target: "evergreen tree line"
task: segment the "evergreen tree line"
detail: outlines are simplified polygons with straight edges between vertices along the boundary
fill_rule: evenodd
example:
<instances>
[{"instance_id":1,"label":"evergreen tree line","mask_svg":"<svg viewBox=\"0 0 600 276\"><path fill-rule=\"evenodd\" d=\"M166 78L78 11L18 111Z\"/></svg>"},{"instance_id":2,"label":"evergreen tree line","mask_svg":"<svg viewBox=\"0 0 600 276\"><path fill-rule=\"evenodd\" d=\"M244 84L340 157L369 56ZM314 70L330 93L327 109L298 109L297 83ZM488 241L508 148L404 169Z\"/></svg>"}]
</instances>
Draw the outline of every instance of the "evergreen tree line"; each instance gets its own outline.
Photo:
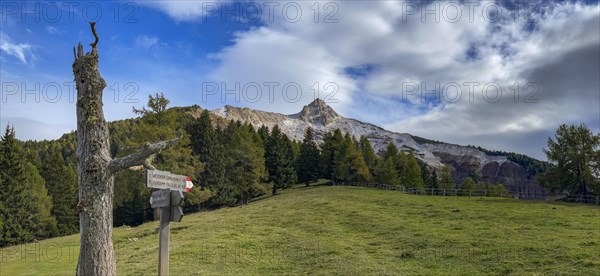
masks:
<instances>
[{"instance_id":1,"label":"evergreen tree line","mask_svg":"<svg viewBox=\"0 0 600 276\"><path fill-rule=\"evenodd\" d=\"M264 126L257 129L250 125L239 122L213 122L210 113L204 110L197 119L190 115L197 108L165 108L169 100L155 100L163 95L149 96L148 109L136 110L142 117L109 123L111 138L111 155L115 158L126 155L148 142L169 139L181 134L182 141L176 146L157 155L153 164L159 169L189 176L201 187L187 192L183 207L187 211L248 203L251 198L269 193L274 194L297 183L309 185L321 178L342 181L377 182L415 188L457 187L447 167L439 175L406 151L399 151L392 143L382 152L376 154L365 136L358 140L337 130L326 134L321 145L317 145L313 130L307 129L303 140L299 142L291 140L276 126L271 129ZM8 126L0 144L1 155L0 160L0 247L50 237L72 234L78 232L78 214L75 210L77 198L75 131L53 141L18 141L12 128ZM146 187L144 172L136 169L119 172L115 177L114 226L137 225L153 219L154 215L148 201L152 190Z\"/></svg>"},{"instance_id":2,"label":"evergreen tree line","mask_svg":"<svg viewBox=\"0 0 600 276\"><path fill-rule=\"evenodd\" d=\"M45 147L43 151L36 152L26 150L21 142L16 139L14 130L11 126L7 126L4 134L0 140L0 247L7 246L60 235L72 234L78 231L78 219L74 210L74 205L76 194L76 173L72 166L65 163L61 150L57 145ZM39 163L37 154L41 155L47 162Z\"/></svg>"},{"instance_id":3,"label":"evergreen tree line","mask_svg":"<svg viewBox=\"0 0 600 276\"><path fill-rule=\"evenodd\" d=\"M317 145L314 130L307 129L303 141L291 141L276 125L271 129L264 126L257 129L247 123L231 122L214 118L205 110L196 118L190 115L197 111L198 107L166 108L169 102L161 95L149 96L148 108L134 109L142 117L109 123L112 157L125 156L148 142L169 139L181 134L181 143L157 155L153 164L159 169L189 176L199 187L187 192L183 207L186 211L248 203L251 198L269 193L274 194L297 183L302 183L307 186L320 179L349 182L375 182L407 188L481 190L487 190L490 195L507 193L503 185L482 183L477 174L472 172L462 183L455 183L449 165L435 171L414 156L410 149L400 150L392 143L376 154L367 137L357 139L338 130L323 135L321 144ZM0 140L0 247L56 236L72 234L78 231L76 164L76 132L69 133L54 141L18 141L13 127L8 126ZM555 192L584 195L598 195L600 190L600 136L591 132L585 125L573 126L562 125L548 141L548 147L545 151L550 162L546 172L537 176L541 184ZM143 170L120 171L115 177L114 226L138 225L154 218L153 211L147 203L152 190L147 188Z\"/></svg>"},{"instance_id":4,"label":"evergreen tree line","mask_svg":"<svg viewBox=\"0 0 600 276\"><path fill-rule=\"evenodd\" d=\"M408 188L461 189L487 190L507 193L503 185L494 185L480 182L479 177L470 177L458 186L452 177L450 167L445 167L438 172L416 158L411 151L398 149L392 142L382 151L376 154L369 140L365 136L357 140L348 133L343 134L339 129L325 134L322 145L317 145L312 128L307 128L303 140L299 142L291 140L276 125L271 129L263 125L255 131L251 125L238 122L230 122L223 130L212 122L210 113L205 110L188 128L193 152L204 165L204 170L198 173L198 178L202 187L211 191L212 195L207 204L213 207L248 203L249 198L264 195L269 189L274 196L278 190L287 188L297 183L302 183L307 186L321 178L344 182L376 182Z\"/></svg>"}]
</instances>

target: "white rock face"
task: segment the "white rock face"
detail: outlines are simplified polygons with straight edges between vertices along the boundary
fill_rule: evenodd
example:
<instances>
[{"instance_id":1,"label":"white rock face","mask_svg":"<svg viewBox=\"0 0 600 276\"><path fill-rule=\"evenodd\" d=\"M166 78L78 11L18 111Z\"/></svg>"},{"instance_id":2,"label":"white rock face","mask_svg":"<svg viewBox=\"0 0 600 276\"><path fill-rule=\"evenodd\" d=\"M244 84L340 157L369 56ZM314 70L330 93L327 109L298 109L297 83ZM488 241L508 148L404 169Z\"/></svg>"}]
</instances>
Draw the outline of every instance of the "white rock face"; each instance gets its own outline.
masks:
<instances>
[{"instance_id":1,"label":"white rock face","mask_svg":"<svg viewBox=\"0 0 600 276\"><path fill-rule=\"evenodd\" d=\"M458 158L463 157L475 158L479 160L479 172L487 163L496 162L500 164L508 160L503 156L490 156L474 148L448 144L420 144L415 141L410 134L392 132L372 124L361 122L357 120L343 117L338 114L322 100L318 99L303 108L301 112L289 115L228 106L211 111L215 115L232 120L239 120L243 122L248 122L257 128L264 125L270 128L277 124L283 132L291 139L302 140L306 129L310 127L314 129L316 142L321 143L324 135L339 128L343 134L348 133L358 139L362 136L367 137L377 152L383 149L392 141L399 149L408 150L414 150L417 157L433 167L440 168L444 165L437 155L441 154L452 155Z\"/></svg>"}]
</instances>

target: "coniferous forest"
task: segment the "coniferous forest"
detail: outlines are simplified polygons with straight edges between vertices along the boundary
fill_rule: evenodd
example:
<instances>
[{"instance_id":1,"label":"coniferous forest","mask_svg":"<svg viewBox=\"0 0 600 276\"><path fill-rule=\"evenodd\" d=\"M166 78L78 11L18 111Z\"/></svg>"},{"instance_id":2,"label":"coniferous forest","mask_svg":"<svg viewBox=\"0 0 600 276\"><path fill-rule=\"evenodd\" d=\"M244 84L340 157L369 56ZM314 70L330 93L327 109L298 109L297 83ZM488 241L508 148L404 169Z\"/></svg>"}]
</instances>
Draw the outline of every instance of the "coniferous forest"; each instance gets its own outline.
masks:
<instances>
[{"instance_id":1,"label":"coniferous forest","mask_svg":"<svg viewBox=\"0 0 600 276\"><path fill-rule=\"evenodd\" d=\"M436 171L418 159L410 151L400 150L391 142L384 150L376 153L368 139L354 137L338 130L325 134L322 144L317 145L312 128L308 128L302 141L290 140L277 126L256 128L247 123L214 117L209 112L196 106L167 108L169 101L161 94L150 96L147 107L133 110L140 117L109 123L111 154L115 157L124 156L143 146L145 142L182 137L179 144L158 154L153 164L159 169L189 176L196 185L186 196L184 206L186 212L212 209L220 207L246 204L253 198L265 195L276 195L278 191L299 184L308 186L320 179L325 179L343 182L375 182L407 188L472 189L490 189L497 193L506 192L504 186L480 182L477 176L468 177L461 183L455 183L448 166ZM49 141L18 141L12 126L7 126L0 142L0 187L0 246L7 246L52 237L77 233L78 229L75 132L64 134L60 139ZM115 176L114 226L136 226L153 219L154 215L148 201L151 191L147 186L142 168L133 167ZM553 188L560 189L555 182L548 181ZM594 186L590 184L586 191L594 190ZM559 167L550 173L559 174ZM574 183L578 189L586 188Z\"/></svg>"}]
</instances>

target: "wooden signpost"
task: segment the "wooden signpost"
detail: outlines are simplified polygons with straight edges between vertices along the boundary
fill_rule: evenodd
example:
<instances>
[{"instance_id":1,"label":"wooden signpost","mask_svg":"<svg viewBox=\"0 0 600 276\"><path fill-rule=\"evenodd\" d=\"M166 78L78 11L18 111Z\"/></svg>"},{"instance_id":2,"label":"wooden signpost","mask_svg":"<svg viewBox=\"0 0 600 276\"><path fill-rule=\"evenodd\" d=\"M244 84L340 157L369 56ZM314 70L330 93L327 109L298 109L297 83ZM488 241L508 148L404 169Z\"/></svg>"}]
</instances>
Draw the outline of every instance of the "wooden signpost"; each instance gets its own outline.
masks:
<instances>
[{"instance_id":1,"label":"wooden signpost","mask_svg":"<svg viewBox=\"0 0 600 276\"><path fill-rule=\"evenodd\" d=\"M163 189L167 189L179 191L186 191L187 177L188 176L173 174L169 172L154 170L148 170L147 173L148 178L147 179L147 187L152 188Z\"/></svg>"},{"instance_id":2,"label":"wooden signpost","mask_svg":"<svg viewBox=\"0 0 600 276\"><path fill-rule=\"evenodd\" d=\"M150 201L151 208L160 208L159 244L159 253L158 276L164 276L168 275L169 269L169 247L170 225L170 221L180 222L183 216L183 212L180 206L184 197L183 192L188 192L192 185L189 177L182 175L178 175L168 172L153 170L148 170L147 175L147 187L161 189L153 192Z\"/></svg>"}]
</instances>

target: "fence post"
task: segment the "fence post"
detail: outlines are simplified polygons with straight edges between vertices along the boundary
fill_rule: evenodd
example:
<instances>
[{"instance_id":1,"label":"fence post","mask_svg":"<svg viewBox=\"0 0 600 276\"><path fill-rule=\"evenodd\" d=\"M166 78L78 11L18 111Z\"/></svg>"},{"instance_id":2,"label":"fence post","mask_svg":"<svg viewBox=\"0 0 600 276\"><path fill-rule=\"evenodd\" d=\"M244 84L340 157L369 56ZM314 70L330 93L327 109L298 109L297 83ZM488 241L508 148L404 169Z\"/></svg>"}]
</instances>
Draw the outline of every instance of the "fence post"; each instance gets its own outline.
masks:
<instances>
[{"instance_id":1,"label":"fence post","mask_svg":"<svg viewBox=\"0 0 600 276\"><path fill-rule=\"evenodd\" d=\"M473 196L472 195L472 189L469 189L469 197Z\"/></svg>"},{"instance_id":2,"label":"fence post","mask_svg":"<svg viewBox=\"0 0 600 276\"><path fill-rule=\"evenodd\" d=\"M487 196L487 189L486 189L484 194L485 196L486 198Z\"/></svg>"},{"instance_id":3,"label":"fence post","mask_svg":"<svg viewBox=\"0 0 600 276\"><path fill-rule=\"evenodd\" d=\"M503 197L503 191L501 191L500 196L502 199Z\"/></svg>"},{"instance_id":4,"label":"fence post","mask_svg":"<svg viewBox=\"0 0 600 276\"><path fill-rule=\"evenodd\" d=\"M443 192L443 196L446 196L446 190L444 187Z\"/></svg>"}]
</instances>

